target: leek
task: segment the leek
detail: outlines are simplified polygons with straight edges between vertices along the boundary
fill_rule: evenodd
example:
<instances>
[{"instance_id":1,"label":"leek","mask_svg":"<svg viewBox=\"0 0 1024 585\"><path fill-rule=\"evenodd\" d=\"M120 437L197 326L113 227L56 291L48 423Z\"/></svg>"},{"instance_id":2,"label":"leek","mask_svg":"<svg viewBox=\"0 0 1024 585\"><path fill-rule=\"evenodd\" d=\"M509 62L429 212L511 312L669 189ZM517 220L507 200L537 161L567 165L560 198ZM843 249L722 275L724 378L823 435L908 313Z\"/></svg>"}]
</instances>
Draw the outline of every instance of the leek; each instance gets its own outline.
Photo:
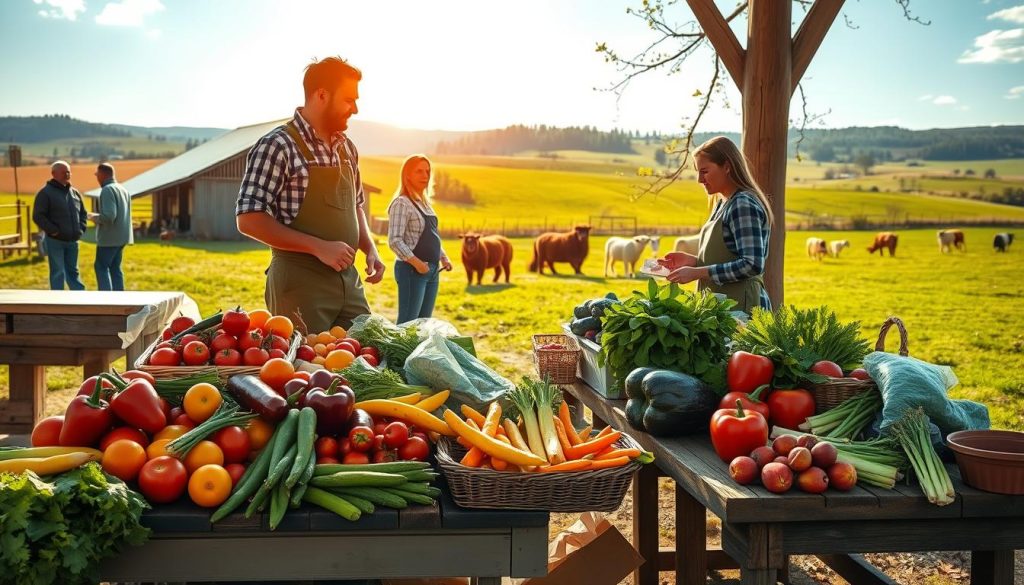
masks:
<instances>
[{"instance_id":1,"label":"leek","mask_svg":"<svg viewBox=\"0 0 1024 585\"><path fill-rule=\"evenodd\" d=\"M529 379L524 377L522 382L505 395L512 402L519 411L521 415L528 445L531 452L538 456L547 460L545 449L535 410L535 401L533 389L533 384Z\"/></svg>"}]
</instances>

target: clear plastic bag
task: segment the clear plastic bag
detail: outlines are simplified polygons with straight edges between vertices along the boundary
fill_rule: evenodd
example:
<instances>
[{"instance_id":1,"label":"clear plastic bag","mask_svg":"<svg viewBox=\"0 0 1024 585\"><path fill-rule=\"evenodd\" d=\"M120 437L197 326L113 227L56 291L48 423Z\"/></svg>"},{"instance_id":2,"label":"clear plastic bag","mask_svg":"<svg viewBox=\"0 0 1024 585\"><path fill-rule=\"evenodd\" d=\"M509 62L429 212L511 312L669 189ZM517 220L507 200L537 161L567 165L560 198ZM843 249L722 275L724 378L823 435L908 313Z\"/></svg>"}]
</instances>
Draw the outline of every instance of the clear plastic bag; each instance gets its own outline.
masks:
<instances>
[{"instance_id":1,"label":"clear plastic bag","mask_svg":"<svg viewBox=\"0 0 1024 585\"><path fill-rule=\"evenodd\" d=\"M459 346L435 331L406 359L404 370L409 384L429 386L435 390L448 389L452 392L448 405L467 404L478 409L501 397L515 386L512 382L504 378Z\"/></svg>"}]
</instances>

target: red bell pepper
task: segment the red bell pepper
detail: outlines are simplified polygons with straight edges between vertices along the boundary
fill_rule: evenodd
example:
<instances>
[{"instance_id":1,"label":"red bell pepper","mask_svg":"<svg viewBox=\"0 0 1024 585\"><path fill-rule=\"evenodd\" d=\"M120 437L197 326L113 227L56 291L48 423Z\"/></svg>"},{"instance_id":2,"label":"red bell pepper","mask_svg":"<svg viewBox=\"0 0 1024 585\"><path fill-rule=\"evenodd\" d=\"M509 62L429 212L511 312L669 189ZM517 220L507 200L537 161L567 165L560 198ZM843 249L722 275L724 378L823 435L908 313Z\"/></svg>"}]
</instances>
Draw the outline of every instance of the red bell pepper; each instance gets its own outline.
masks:
<instances>
[{"instance_id":1,"label":"red bell pepper","mask_svg":"<svg viewBox=\"0 0 1024 585\"><path fill-rule=\"evenodd\" d=\"M110 408L117 417L130 426L142 429L151 435L155 434L164 428L167 422L165 413L161 403L161 399L151 384L145 378L137 378L129 381L126 385L108 374L101 374L102 377L111 379L114 383L122 388L113 398L110 403Z\"/></svg>"},{"instance_id":2,"label":"red bell pepper","mask_svg":"<svg viewBox=\"0 0 1024 585\"><path fill-rule=\"evenodd\" d=\"M91 395L80 395L73 398L66 410L64 418L64 424L60 431L59 442L61 446L77 446L88 447L95 446L99 439L109 430L113 422L113 417L108 403L100 398L102 384L95 384Z\"/></svg>"},{"instance_id":3,"label":"red bell pepper","mask_svg":"<svg viewBox=\"0 0 1024 585\"><path fill-rule=\"evenodd\" d=\"M77 394L79 396L91 396L101 376L97 375L88 378L82 383ZM108 400L112 397L116 389L115 385L109 380L105 379L101 385L102 388L100 398Z\"/></svg>"},{"instance_id":4,"label":"red bell pepper","mask_svg":"<svg viewBox=\"0 0 1024 585\"><path fill-rule=\"evenodd\" d=\"M771 383L774 375L774 364L770 358L742 351L737 351L730 356L727 366L727 383L729 391L750 392L764 385Z\"/></svg>"},{"instance_id":5,"label":"red bell pepper","mask_svg":"<svg viewBox=\"0 0 1024 585\"><path fill-rule=\"evenodd\" d=\"M809 391L801 389L775 389L769 395L766 401L770 411L772 424L793 430L797 429L807 418L815 414L815 400Z\"/></svg>"},{"instance_id":6,"label":"red bell pepper","mask_svg":"<svg viewBox=\"0 0 1024 585\"><path fill-rule=\"evenodd\" d=\"M726 462L730 462L737 456L748 456L756 448L767 444L769 433L766 419L759 412L744 410L741 400L736 400L736 408L722 409L715 412L712 416L710 424L710 435L713 446L719 457Z\"/></svg>"},{"instance_id":7,"label":"red bell pepper","mask_svg":"<svg viewBox=\"0 0 1024 585\"><path fill-rule=\"evenodd\" d=\"M760 396L763 391L768 388L768 385L763 385L749 394L745 392L735 391L727 393L720 402L719 409L733 409L738 399L745 410L759 412L766 420L770 419L770 410L768 404L760 400Z\"/></svg>"}]
</instances>

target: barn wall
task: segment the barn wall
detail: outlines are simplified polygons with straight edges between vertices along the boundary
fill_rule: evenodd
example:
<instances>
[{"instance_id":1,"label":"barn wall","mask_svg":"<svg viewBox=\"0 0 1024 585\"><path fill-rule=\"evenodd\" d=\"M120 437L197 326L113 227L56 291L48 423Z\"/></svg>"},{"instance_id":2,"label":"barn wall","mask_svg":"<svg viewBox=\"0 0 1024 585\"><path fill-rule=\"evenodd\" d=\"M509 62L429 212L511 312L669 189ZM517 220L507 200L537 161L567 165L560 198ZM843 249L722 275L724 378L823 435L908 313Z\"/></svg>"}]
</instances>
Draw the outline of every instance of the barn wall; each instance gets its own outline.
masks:
<instances>
[{"instance_id":1,"label":"barn wall","mask_svg":"<svg viewBox=\"0 0 1024 585\"><path fill-rule=\"evenodd\" d=\"M194 207L192 217L192 232L198 239L229 240L238 240L243 238L237 230L235 220L235 205L238 195L240 184L240 179L212 179L200 178L195 181L194 200Z\"/></svg>"}]
</instances>

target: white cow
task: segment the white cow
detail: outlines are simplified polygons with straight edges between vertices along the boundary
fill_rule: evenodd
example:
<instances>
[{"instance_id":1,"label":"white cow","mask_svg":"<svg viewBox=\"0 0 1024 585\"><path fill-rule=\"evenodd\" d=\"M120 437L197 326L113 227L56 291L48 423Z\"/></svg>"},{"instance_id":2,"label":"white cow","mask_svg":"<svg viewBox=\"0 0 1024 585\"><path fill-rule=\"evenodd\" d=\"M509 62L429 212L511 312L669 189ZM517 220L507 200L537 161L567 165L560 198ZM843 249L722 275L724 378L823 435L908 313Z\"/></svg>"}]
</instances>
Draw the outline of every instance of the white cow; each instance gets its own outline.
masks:
<instances>
[{"instance_id":1,"label":"white cow","mask_svg":"<svg viewBox=\"0 0 1024 585\"><path fill-rule=\"evenodd\" d=\"M615 276L614 262L619 261L623 262L625 276L632 278L635 273L635 265L640 259L646 246L652 239L646 235L638 235L631 238L610 237L605 246L605 277L608 277L609 267L611 267L612 276Z\"/></svg>"},{"instance_id":2,"label":"white cow","mask_svg":"<svg viewBox=\"0 0 1024 585\"><path fill-rule=\"evenodd\" d=\"M809 237L806 241L807 256L820 261L827 255L828 251L825 239L815 237Z\"/></svg>"},{"instance_id":3,"label":"white cow","mask_svg":"<svg viewBox=\"0 0 1024 585\"><path fill-rule=\"evenodd\" d=\"M699 244L700 236L699 235L683 236L679 237L675 240L674 251L679 252L684 252L696 256L699 251Z\"/></svg>"},{"instance_id":4,"label":"white cow","mask_svg":"<svg viewBox=\"0 0 1024 585\"><path fill-rule=\"evenodd\" d=\"M847 240L834 240L829 242L829 250L833 258L838 258L840 253L842 249L850 247L850 242Z\"/></svg>"}]
</instances>

